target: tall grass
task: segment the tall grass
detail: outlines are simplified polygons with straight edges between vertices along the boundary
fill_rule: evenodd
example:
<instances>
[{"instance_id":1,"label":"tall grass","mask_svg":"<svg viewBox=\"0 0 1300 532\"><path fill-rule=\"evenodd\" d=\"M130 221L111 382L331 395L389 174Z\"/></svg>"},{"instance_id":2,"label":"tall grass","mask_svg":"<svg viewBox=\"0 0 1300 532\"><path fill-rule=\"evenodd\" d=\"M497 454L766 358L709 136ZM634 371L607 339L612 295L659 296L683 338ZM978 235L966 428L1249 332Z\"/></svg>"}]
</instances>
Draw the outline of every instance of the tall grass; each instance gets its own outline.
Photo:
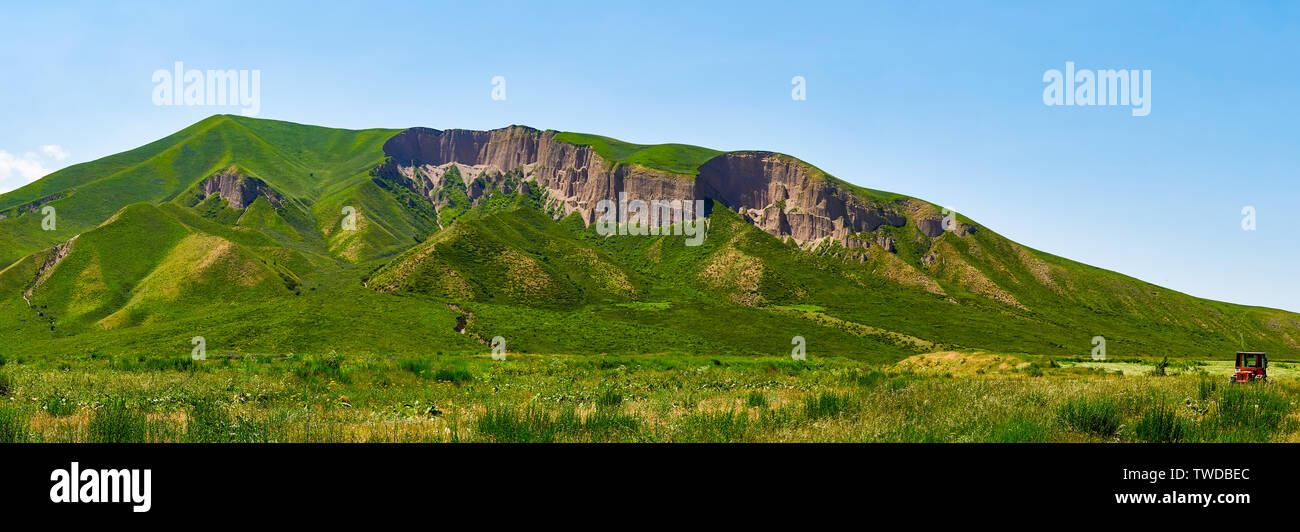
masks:
<instances>
[{"instance_id":1,"label":"tall grass","mask_svg":"<svg viewBox=\"0 0 1300 532\"><path fill-rule=\"evenodd\" d=\"M1209 399L1214 395L1218 388L1219 380L1207 375L1200 377L1197 383L1197 394L1198 400L1204 401Z\"/></svg>"},{"instance_id":2,"label":"tall grass","mask_svg":"<svg viewBox=\"0 0 1300 532\"><path fill-rule=\"evenodd\" d=\"M87 440L93 443L122 443L145 442L149 433L147 416L138 409L121 399L110 399L100 407L96 409L87 427Z\"/></svg>"},{"instance_id":3,"label":"tall grass","mask_svg":"<svg viewBox=\"0 0 1300 532\"><path fill-rule=\"evenodd\" d=\"M1121 414L1119 405L1113 400L1105 398L1081 398L1064 401L1057 409L1057 418L1069 428L1081 432L1108 438L1114 436L1118 431L1121 424Z\"/></svg>"},{"instance_id":4,"label":"tall grass","mask_svg":"<svg viewBox=\"0 0 1300 532\"><path fill-rule=\"evenodd\" d=\"M186 441L200 443L225 442L229 441L230 429L230 419L223 406L210 399L197 399L190 405L186 422Z\"/></svg>"},{"instance_id":5,"label":"tall grass","mask_svg":"<svg viewBox=\"0 0 1300 532\"><path fill-rule=\"evenodd\" d=\"M107 357L56 360L0 369L18 384L0 399L0 438L36 441L300 442L304 441L647 442L863 441L944 442L1034 442L1092 440L1169 442L1290 440L1299 437L1293 402L1300 399L1300 386L1283 377L1267 384L1228 385L1225 379L1171 371L1168 377L1098 375L1043 364L1044 377L1027 378L1022 374L956 377L893 372L846 360L820 360L796 366L770 360L692 358L688 356L524 357L505 366L482 357L452 355L411 364L398 359L330 356L199 361L197 369L123 370ZM434 383L440 370L463 377L448 376L456 387Z\"/></svg>"},{"instance_id":6,"label":"tall grass","mask_svg":"<svg viewBox=\"0 0 1300 532\"><path fill-rule=\"evenodd\" d=\"M604 441L633 435L641 423L636 415L623 413L607 408L598 408L583 419L572 405L567 405L554 414L535 402L529 404L521 410L505 405L498 405L488 408L487 412L477 420L476 429L479 437L489 441L509 443L547 443L561 440L584 441Z\"/></svg>"},{"instance_id":7,"label":"tall grass","mask_svg":"<svg viewBox=\"0 0 1300 532\"><path fill-rule=\"evenodd\" d=\"M294 374L303 379L319 378L328 379L340 383L350 383L350 373L343 368L343 357L332 353L327 355L309 357L300 365L294 368Z\"/></svg>"},{"instance_id":8,"label":"tall grass","mask_svg":"<svg viewBox=\"0 0 1300 532\"><path fill-rule=\"evenodd\" d=\"M1287 417L1291 410L1291 402L1280 393L1271 389L1270 384L1260 383L1249 383L1225 386L1219 394L1213 421L1216 426L1225 431L1235 433L1232 437L1224 438L1233 441L1269 441L1273 435L1281 430L1294 428L1295 422Z\"/></svg>"},{"instance_id":9,"label":"tall grass","mask_svg":"<svg viewBox=\"0 0 1300 532\"><path fill-rule=\"evenodd\" d=\"M1156 443L1175 443L1184 440L1188 435L1187 422L1177 414L1176 410L1168 405L1164 401L1160 401L1146 411L1135 427L1135 436L1142 441Z\"/></svg>"},{"instance_id":10,"label":"tall grass","mask_svg":"<svg viewBox=\"0 0 1300 532\"><path fill-rule=\"evenodd\" d=\"M125 356L111 358L109 368L125 371L193 371L199 368L190 355L169 357L151 357L141 356L129 357Z\"/></svg>"},{"instance_id":11,"label":"tall grass","mask_svg":"<svg viewBox=\"0 0 1300 532\"><path fill-rule=\"evenodd\" d=\"M426 378L432 376L432 366L429 360L425 359L402 359L397 364L399 369L409 372L419 377Z\"/></svg>"},{"instance_id":12,"label":"tall grass","mask_svg":"<svg viewBox=\"0 0 1300 532\"><path fill-rule=\"evenodd\" d=\"M1036 419L1020 413L992 426L986 441L996 443L1042 443L1052 441L1053 432L1050 426L1050 417L1046 420Z\"/></svg>"},{"instance_id":13,"label":"tall grass","mask_svg":"<svg viewBox=\"0 0 1300 532\"><path fill-rule=\"evenodd\" d=\"M27 441L29 437L29 424L27 415L20 409L16 407L4 406L0 406L0 443L19 443Z\"/></svg>"},{"instance_id":14,"label":"tall grass","mask_svg":"<svg viewBox=\"0 0 1300 532\"><path fill-rule=\"evenodd\" d=\"M608 408L621 406L624 400L623 396L617 391L611 388L607 388L597 399L597 405L599 406Z\"/></svg>"},{"instance_id":15,"label":"tall grass","mask_svg":"<svg viewBox=\"0 0 1300 532\"><path fill-rule=\"evenodd\" d=\"M436 381L449 382L457 384L473 381L473 374L464 368L457 367L453 368L445 367L436 368L431 360L419 358L421 359L403 359L398 362L398 368L411 373L422 379L432 379Z\"/></svg>"},{"instance_id":16,"label":"tall grass","mask_svg":"<svg viewBox=\"0 0 1300 532\"><path fill-rule=\"evenodd\" d=\"M232 416L224 405L212 399L195 399L189 407L185 429L185 441L195 443L264 443L270 441L269 431L263 424L252 422L242 417Z\"/></svg>"},{"instance_id":17,"label":"tall grass","mask_svg":"<svg viewBox=\"0 0 1300 532\"><path fill-rule=\"evenodd\" d=\"M449 382L456 384L474 381L473 374L466 369L462 368L440 368L435 372L433 377L435 381Z\"/></svg>"},{"instance_id":18,"label":"tall grass","mask_svg":"<svg viewBox=\"0 0 1300 532\"><path fill-rule=\"evenodd\" d=\"M583 419L576 432L567 432L571 436L575 434L591 441L613 441L637 439L638 432L642 426L642 421L638 415L631 413L625 413L613 408L598 408Z\"/></svg>"},{"instance_id":19,"label":"tall grass","mask_svg":"<svg viewBox=\"0 0 1300 532\"><path fill-rule=\"evenodd\" d=\"M804 413L810 419L818 419L838 417L848 412L852 405L851 398L846 394L840 394L832 392L823 392L817 395L807 398L804 403Z\"/></svg>"},{"instance_id":20,"label":"tall grass","mask_svg":"<svg viewBox=\"0 0 1300 532\"><path fill-rule=\"evenodd\" d=\"M744 410L728 410L722 411L695 411L683 416L674 439L681 442L720 442L724 443L745 441L748 437L751 429L750 419Z\"/></svg>"}]
</instances>

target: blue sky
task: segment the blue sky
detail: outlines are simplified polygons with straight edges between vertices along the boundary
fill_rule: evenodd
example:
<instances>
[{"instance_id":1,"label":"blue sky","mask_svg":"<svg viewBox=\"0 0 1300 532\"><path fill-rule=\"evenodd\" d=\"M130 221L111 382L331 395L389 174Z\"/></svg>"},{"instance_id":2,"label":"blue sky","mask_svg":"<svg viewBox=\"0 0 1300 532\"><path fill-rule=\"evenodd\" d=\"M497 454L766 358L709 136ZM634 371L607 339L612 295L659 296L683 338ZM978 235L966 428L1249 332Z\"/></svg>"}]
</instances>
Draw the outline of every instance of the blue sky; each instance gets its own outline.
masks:
<instances>
[{"instance_id":1,"label":"blue sky","mask_svg":"<svg viewBox=\"0 0 1300 532\"><path fill-rule=\"evenodd\" d=\"M346 128L390 127L491 128L512 124L601 134L639 143L681 142L721 149L767 149L793 154L857 185L908 194L950 207L1025 245L1203 297L1300 311L1300 250L1292 224L1300 212L1300 114L1293 102L1300 89L1300 3L1090 2L1087 8L977 2L817 3L648 3L495 2L340 4L229 2L134 4L128 8L73 2L55 6L29 2L5 6L6 32L0 32L0 190L14 189L45 171L123 151L169 134L211 114L237 112L235 107L161 107L153 105L151 73L180 61L195 69L260 69L260 117ZM1152 71L1152 113L1138 118L1122 107L1048 107L1042 101L1044 71L1063 68L1068 60L1081 69L1143 69ZM793 76L807 79L807 100L791 100ZM506 77L506 101L491 99L492 77ZM1243 231L1241 209L1256 207L1257 230Z\"/></svg>"}]
</instances>

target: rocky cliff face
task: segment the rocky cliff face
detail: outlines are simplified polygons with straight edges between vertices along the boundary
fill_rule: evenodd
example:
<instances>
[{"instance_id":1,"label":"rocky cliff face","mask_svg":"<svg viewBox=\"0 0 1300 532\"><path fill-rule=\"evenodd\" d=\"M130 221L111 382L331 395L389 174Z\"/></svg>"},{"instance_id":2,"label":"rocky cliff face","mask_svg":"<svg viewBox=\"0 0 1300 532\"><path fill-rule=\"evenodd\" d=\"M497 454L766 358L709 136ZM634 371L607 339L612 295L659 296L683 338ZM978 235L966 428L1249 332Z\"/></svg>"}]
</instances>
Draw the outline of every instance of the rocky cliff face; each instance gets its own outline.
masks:
<instances>
[{"instance_id":1,"label":"rocky cliff face","mask_svg":"<svg viewBox=\"0 0 1300 532\"><path fill-rule=\"evenodd\" d=\"M231 208L242 209L252 204L259 196L264 197L274 206L278 208L282 206L283 201L280 195L264 182L259 179L244 175L237 167L230 167L220 171L200 182L198 186L203 198L216 194L225 199Z\"/></svg>"},{"instance_id":2,"label":"rocky cliff face","mask_svg":"<svg viewBox=\"0 0 1300 532\"><path fill-rule=\"evenodd\" d=\"M769 152L733 152L720 155L703 164L694 178L635 165L608 161L589 147L555 141L555 132L513 126L490 131L409 129L389 139L383 148L390 159L377 173L402 184L440 207L448 169L456 164L471 199L477 199L486 188L498 186L511 171L542 188L552 209L561 216L576 212L588 223L594 222L596 205L602 199L617 200L622 192L628 200L715 200L740 214L766 232L807 245L831 239L847 247L881 246L892 252L894 243L885 236L862 236L884 225L900 227L908 221L903 203L868 198L812 166L790 156ZM935 220L928 218L920 228L928 235L933 232Z\"/></svg>"},{"instance_id":3,"label":"rocky cliff face","mask_svg":"<svg viewBox=\"0 0 1300 532\"><path fill-rule=\"evenodd\" d=\"M801 244L829 238L848 247L868 247L868 242L855 237L857 233L874 231L882 225L902 226L907 220L893 205L860 197L846 185L832 180L818 169L792 157L770 152L732 152L713 158L700 167L697 190L702 196L716 200L741 213L763 230L779 237L789 236Z\"/></svg>"},{"instance_id":4,"label":"rocky cliff face","mask_svg":"<svg viewBox=\"0 0 1300 532\"><path fill-rule=\"evenodd\" d=\"M384 148L391 161L379 168L380 175L396 180L438 205L437 190L445 185L445 175L452 164L457 165L471 199L476 199L487 186L496 186L508 172L519 171L525 181L534 183L542 188L555 210L566 216L576 210L587 223L594 221L593 211L601 199L617 199L619 192L626 192L628 199L686 199L695 197L694 184L689 178L633 165L612 163L599 156L589 147L554 141L554 132L543 132L527 127L514 126L490 131L409 129L391 138Z\"/></svg>"}]
</instances>

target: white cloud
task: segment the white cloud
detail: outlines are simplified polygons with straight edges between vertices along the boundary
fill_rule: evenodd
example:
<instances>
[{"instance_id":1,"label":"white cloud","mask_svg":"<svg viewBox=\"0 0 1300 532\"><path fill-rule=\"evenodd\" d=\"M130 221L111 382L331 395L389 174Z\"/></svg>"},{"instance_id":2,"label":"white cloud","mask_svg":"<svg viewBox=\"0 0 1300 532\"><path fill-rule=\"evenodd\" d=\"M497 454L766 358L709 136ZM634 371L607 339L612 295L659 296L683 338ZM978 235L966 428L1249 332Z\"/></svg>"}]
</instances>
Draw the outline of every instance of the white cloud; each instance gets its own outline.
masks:
<instances>
[{"instance_id":1,"label":"white cloud","mask_svg":"<svg viewBox=\"0 0 1300 532\"><path fill-rule=\"evenodd\" d=\"M62 160L70 155L57 145L46 145L39 148L46 155L43 157L32 152L25 152L20 156L12 154L4 150L0 150L0 194L26 185L52 172L46 165L47 159Z\"/></svg>"},{"instance_id":2,"label":"white cloud","mask_svg":"<svg viewBox=\"0 0 1300 532\"><path fill-rule=\"evenodd\" d=\"M16 173L28 182L37 180L50 172L36 154L29 152L19 157L0 149L0 179L8 179Z\"/></svg>"},{"instance_id":3,"label":"white cloud","mask_svg":"<svg viewBox=\"0 0 1300 532\"><path fill-rule=\"evenodd\" d=\"M45 155L56 160L62 160L67 158L70 154L57 145L42 145L40 149Z\"/></svg>"}]
</instances>

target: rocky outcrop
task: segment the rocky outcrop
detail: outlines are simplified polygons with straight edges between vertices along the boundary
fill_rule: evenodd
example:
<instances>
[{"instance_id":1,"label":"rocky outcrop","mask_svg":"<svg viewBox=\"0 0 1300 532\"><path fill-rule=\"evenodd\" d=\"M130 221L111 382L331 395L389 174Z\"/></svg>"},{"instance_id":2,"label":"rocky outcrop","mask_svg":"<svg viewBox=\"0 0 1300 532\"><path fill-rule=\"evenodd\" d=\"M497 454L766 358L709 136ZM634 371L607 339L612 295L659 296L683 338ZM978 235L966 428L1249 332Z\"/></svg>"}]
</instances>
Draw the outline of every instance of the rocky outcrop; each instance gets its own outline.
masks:
<instances>
[{"instance_id":1,"label":"rocky outcrop","mask_svg":"<svg viewBox=\"0 0 1300 532\"><path fill-rule=\"evenodd\" d=\"M801 245L831 240L847 247L865 248L874 243L893 251L893 240L868 234L883 225L901 227L908 221L903 209L894 202L874 199L796 158L772 152L753 151L724 153L703 163L694 178L640 166L608 161L590 147L555 141L555 132L515 126L491 131L407 129L388 140L383 149L390 159L376 171L380 176L395 181L426 198L439 208L447 202L442 192L450 167L456 164L468 196L476 200L486 189L502 186L508 175L515 175L542 188L553 212L562 216L577 212L586 223L594 222L596 204L603 199L615 200L624 192L627 200L714 200L739 213L762 230L781 238L790 237ZM922 231L932 234L928 224Z\"/></svg>"},{"instance_id":2,"label":"rocky outcrop","mask_svg":"<svg viewBox=\"0 0 1300 532\"><path fill-rule=\"evenodd\" d=\"M943 225L943 220L934 218L918 218L916 222L917 229L928 237L935 238L943 234L944 230Z\"/></svg>"},{"instance_id":3,"label":"rocky outcrop","mask_svg":"<svg viewBox=\"0 0 1300 532\"><path fill-rule=\"evenodd\" d=\"M242 209L246 208L254 202L257 197L264 197L276 208L283 206L283 198L262 180L246 175L236 167L229 167L210 176L198 184L200 195L200 201L215 194L225 199L231 208Z\"/></svg>"},{"instance_id":4,"label":"rocky outcrop","mask_svg":"<svg viewBox=\"0 0 1300 532\"><path fill-rule=\"evenodd\" d=\"M619 192L627 193L627 199L695 199L694 183L689 178L635 165L617 164L600 157L589 147L554 141L555 131L544 132L519 125L491 131L409 129L391 138L383 147L390 160L377 170L381 176L396 180L438 205L439 199L434 192L446 185L445 177L451 164L456 164L471 199L476 199L489 187L499 187L502 180L513 171L520 171L525 181L536 183L550 200L554 209L562 215L578 212L584 221L591 224L598 201L605 199L617 200Z\"/></svg>"},{"instance_id":5,"label":"rocky outcrop","mask_svg":"<svg viewBox=\"0 0 1300 532\"><path fill-rule=\"evenodd\" d=\"M66 193L56 193L6 210L0 213L0 219L4 219L28 213L35 213L40 211L43 205L66 197Z\"/></svg>"},{"instance_id":6,"label":"rocky outcrop","mask_svg":"<svg viewBox=\"0 0 1300 532\"><path fill-rule=\"evenodd\" d=\"M725 153L708 161L700 167L696 190L701 196L716 200L746 215L762 229L779 237L790 236L801 244L829 238L847 247L868 247L868 242L855 236L859 233L874 231L882 225L901 226L907 220L893 205L864 198L845 183L834 180L815 167L792 157L778 153L754 151Z\"/></svg>"},{"instance_id":7,"label":"rocky outcrop","mask_svg":"<svg viewBox=\"0 0 1300 532\"><path fill-rule=\"evenodd\" d=\"M29 299L37 288L43 284L50 276L54 268L68 255L71 250L73 243L78 239L80 235L75 235L70 239L55 246L48 251L41 266L37 269L36 274L32 282L23 293L23 298L30 303Z\"/></svg>"}]
</instances>

